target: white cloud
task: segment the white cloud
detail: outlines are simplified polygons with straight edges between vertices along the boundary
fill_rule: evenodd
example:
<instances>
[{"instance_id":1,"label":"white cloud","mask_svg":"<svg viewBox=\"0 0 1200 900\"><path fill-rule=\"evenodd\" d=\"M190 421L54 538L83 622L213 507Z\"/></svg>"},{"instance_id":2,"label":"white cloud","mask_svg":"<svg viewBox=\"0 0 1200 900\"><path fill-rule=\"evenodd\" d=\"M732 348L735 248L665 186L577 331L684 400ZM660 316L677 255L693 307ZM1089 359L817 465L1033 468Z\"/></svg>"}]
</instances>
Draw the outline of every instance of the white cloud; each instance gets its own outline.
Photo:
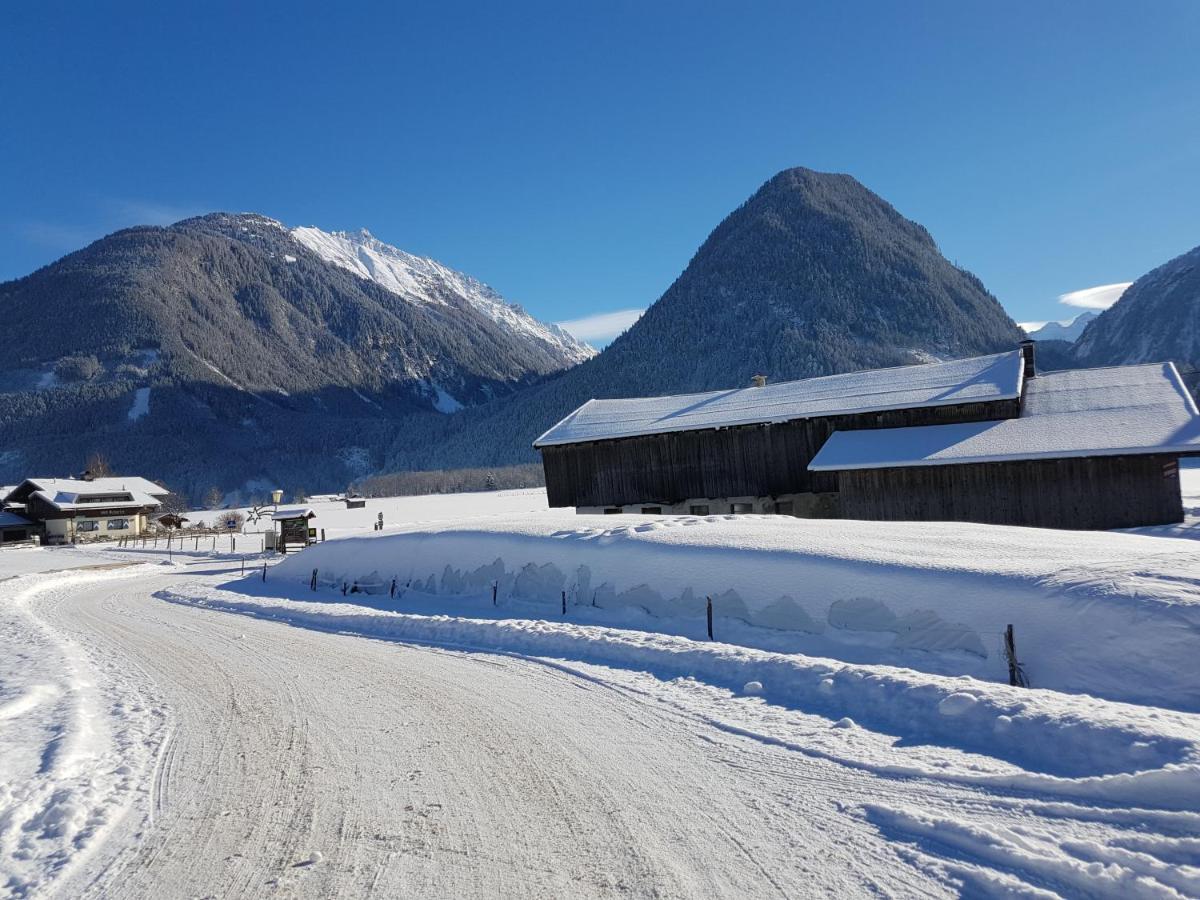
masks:
<instances>
[{"instance_id":1,"label":"white cloud","mask_svg":"<svg viewBox=\"0 0 1200 900\"><path fill-rule=\"evenodd\" d=\"M1112 306L1133 282L1125 282L1098 286L1066 293L1059 296L1059 302L1069 306L1091 309L1103 310Z\"/></svg>"},{"instance_id":2,"label":"white cloud","mask_svg":"<svg viewBox=\"0 0 1200 900\"><path fill-rule=\"evenodd\" d=\"M597 314L573 320L558 322L557 324L576 338L589 343L607 343L633 325L645 311L644 309L627 309L617 311Z\"/></svg>"}]
</instances>

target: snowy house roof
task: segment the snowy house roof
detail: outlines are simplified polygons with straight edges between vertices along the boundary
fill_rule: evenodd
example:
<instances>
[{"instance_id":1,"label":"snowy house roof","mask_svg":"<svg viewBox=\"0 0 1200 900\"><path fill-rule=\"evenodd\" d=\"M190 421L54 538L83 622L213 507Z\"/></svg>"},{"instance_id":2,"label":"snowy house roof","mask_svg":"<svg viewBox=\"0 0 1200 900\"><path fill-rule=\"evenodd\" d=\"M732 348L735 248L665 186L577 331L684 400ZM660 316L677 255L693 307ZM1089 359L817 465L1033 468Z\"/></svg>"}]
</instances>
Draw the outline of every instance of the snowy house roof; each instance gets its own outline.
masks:
<instances>
[{"instance_id":1,"label":"snowy house roof","mask_svg":"<svg viewBox=\"0 0 1200 900\"><path fill-rule=\"evenodd\" d=\"M272 515L272 520L277 521L301 518L308 519L315 518L316 514L311 508L303 507L297 507L293 508L285 508L276 510Z\"/></svg>"},{"instance_id":2,"label":"snowy house roof","mask_svg":"<svg viewBox=\"0 0 1200 900\"><path fill-rule=\"evenodd\" d=\"M835 432L812 460L809 470L822 471L939 465L1073 457L1200 452L1200 413L1172 363L1043 373L1027 382L1024 407L1019 418L1000 421L873 430Z\"/></svg>"},{"instance_id":3,"label":"snowy house roof","mask_svg":"<svg viewBox=\"0 0 1200 900\"><path fill-rule=\"evenodd\" d=\"M169 490L147 479L135 476L113 476L96 478L91 480L67 478L49 478L35 477L26 479L3 495L5 501L14 495L19 494L14 500L19 503L32 493L41 492L50 496L62 495L66 503L69 495L83 495L135 493L152 498L166 496ZM155 499L150 503L158 503Z\"/></svg>"},{"instance_id":4,"label":"snowy house roof","mask_svg":"<svg viewBox=\"0 0 1200 900\"><path fill-rule=\"evenodd\" d=\"M672 432L707 429L868 412L1013 399L1020 396L1023 364L1019 349L1004 353L960 360L873 370L715 392L649 398L590 400L539 437L533 446L540 447Z\"/></svg>"},{"instance_id":5,"label":"snowy house roof","mask_svg":"<svg viewBox=\"0 0 1200 900\"><path fill-rule=\"evenodd\" d=\"M75 493L67 491L52 491L38 490L32 494L57 509L64 511L76 511L101 508L106 509L137 509L145 507L157 508L162 505L157 498L140 491L90 491L86 493Z\"/></svg>"},{"instance_id":6,"label":"snowy house roof","mask_svg":"<svg viewBox=\"0 0 1200 900\"><path fill-rule=\"evenodd\" d=\"M33 526L33 524L30 520L10 510L0 510L0 528Z\"/></svg>"}]
</instances>

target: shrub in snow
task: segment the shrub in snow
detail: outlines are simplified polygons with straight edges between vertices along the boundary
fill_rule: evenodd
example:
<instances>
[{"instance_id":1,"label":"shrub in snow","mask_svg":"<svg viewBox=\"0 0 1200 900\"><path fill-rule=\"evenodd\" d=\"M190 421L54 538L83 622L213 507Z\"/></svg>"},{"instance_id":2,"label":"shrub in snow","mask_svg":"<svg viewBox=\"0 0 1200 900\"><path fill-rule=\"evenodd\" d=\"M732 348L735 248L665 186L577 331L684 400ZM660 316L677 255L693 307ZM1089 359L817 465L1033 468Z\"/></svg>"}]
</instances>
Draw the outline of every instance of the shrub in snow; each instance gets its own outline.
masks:
<instances>
[{"instance_id":1,"label":"shrub in snow","mask_svg":"<svg viewBox=\"0 0 1200 900\"><path fill-rule=\"evenodd\" d=\"M763 689L763 685L758 681L748 681L743 687L743 693L750 695L758 695L762 693Z\"/></svg>"}]
</instances>

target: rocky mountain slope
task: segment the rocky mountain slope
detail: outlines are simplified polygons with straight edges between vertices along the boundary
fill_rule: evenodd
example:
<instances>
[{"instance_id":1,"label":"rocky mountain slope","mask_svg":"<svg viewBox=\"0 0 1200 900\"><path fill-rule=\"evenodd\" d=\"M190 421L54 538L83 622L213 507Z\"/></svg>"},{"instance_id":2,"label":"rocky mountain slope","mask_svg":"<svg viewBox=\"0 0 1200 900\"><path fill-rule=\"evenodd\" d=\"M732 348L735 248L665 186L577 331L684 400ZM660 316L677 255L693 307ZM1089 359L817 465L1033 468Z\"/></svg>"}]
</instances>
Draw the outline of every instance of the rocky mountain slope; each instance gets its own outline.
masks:
<instances>
[{"instance_id":1,"label":"rocky mountain slope","mask_svg":"<svg viewBox=\"0 0 1200 900\"><path fill-rule=\"evenodd\" d=\"M777 174L715 228L680 276L634 326L596 357L500 404L491 404L441 422L426 418L409 426L388 460L391 468L494 464L532 459L531 441L546 428L588 398L648 395L741 386L758 372L779 380L988 353L1013 348L1024 335L975 276L944 259L929 233L851 177L793 168Z\"/></svg>"},{"instance_id":2,"label":"rocky mountain slope","mask_svg":"<svg viewBox=\"0 0 1200 900\"><path fill-rule=\"evenodd\" d=\"M1187 368L1200 367L1200 246L1141 276L1127 289L1118 301L1089 324L1075 344L1073 356L1079 365L1113 365L1171 360Z\"/></svg>"},{"instance_id":3,"label":"rocky mountain slope","mask_svg":"<svg viewBox=\"0 0 1200 900\"><path fill-rule=\"evenodd\" d=\"M384 284L310 249L321 233L312 228L295 235L280 223L259 215L212 214L166 226L119 231L24 278L0 285L0 298L12 338L0 346L0 480L78 470L88 452L103 451L118 468L165 479L175 488L194 493L213 483L230 488L249 482L335 486L378 466L401 418L425 410L438 415L502 397L586 358L592 351L551 326L540 324L477 281L426 259L402 255L410 281ZM371 239L373 254L402 253Z\"/></svg>"},{"instance_id":4,"label":"rocky mountain slope","mask_svg":"<svg viewBox=\"0 0 1200 900\"><path fill-rule=\"evenodd\" d=\"M528 315L522 308L507 301L492 288L468 275L451 269L431 259L416 256L378 240L365 229L355 232L325 232L313 227L300 227L291 230L295 238L326 261L373 281L404 298L433 305L454 305L470 307L484 314L502 328L535 346L543 346L549 357L573 365L595 355L595 351L555 325L541 322Z\"/></svg>"}]
</instances>

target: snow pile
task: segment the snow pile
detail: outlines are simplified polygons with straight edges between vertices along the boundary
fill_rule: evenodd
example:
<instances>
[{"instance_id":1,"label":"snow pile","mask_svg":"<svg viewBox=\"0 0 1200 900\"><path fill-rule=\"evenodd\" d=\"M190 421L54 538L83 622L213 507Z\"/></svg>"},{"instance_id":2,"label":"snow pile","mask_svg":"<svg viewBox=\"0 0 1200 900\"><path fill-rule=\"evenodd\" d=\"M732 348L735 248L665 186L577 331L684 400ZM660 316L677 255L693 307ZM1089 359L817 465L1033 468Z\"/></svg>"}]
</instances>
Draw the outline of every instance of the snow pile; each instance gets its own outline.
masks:
<instances>
[{"instance_id":1,"label":"snow pile","mask_svg":"<svg viewBox=\"0 0 1200 900\"><path fill-rule=\"evenodd\" d=\"M531 604L544 615L558 615L564 596L569 607L624 611L663 621L702 621L710 597L715 617L778 635L772 647L867 662L890 662L932 671L964 673L997 681L1008 680L1008 664L999 648L1006 624L1014 625L1019 658L1034 685L1189 710L1200 710L1200 670L1195 664L1195 636L1200 627L1200 574L1192 543L1117 533L1069 532L949 523L883 523L801 520L775 516L625 517L616 526L612 517L547 513L438 524L329 541L284 560L271 578L291 586L308 585L315 568L326 591L346 584L367 593L390 590L390 582L441 598L489 596L494 585L499 601Z\"/></svg>"},{"instance_id":2,"label":"snow pile","mask_svg":"<svg viewBox=\"0 0 1200 900\"><path fill-rule=\"evenodd\" d=\"M917 776L997 789L1051 793L1064 797L1183 810L1200 808L1200 718L1192 714L1152 709L1042 690L1027 690L882 666L865 666L654 634L538 620L487 621L479 618L415 615L348 604L261 597L200 585L158 595L170 601L279 620L303 627L409 642L423 642L651 673L660 680L691 679L732 692L759 694L768 705L805 711L840 729L865 729L888 736L883 752L870 741L794 742L785 735L761 732L745 721L727 721L709 705L707 712L717 728L892 776ZM920 744L952 748L972 756L948 762L935 755L891 750Z\"/></svg>"}]
</instances>

